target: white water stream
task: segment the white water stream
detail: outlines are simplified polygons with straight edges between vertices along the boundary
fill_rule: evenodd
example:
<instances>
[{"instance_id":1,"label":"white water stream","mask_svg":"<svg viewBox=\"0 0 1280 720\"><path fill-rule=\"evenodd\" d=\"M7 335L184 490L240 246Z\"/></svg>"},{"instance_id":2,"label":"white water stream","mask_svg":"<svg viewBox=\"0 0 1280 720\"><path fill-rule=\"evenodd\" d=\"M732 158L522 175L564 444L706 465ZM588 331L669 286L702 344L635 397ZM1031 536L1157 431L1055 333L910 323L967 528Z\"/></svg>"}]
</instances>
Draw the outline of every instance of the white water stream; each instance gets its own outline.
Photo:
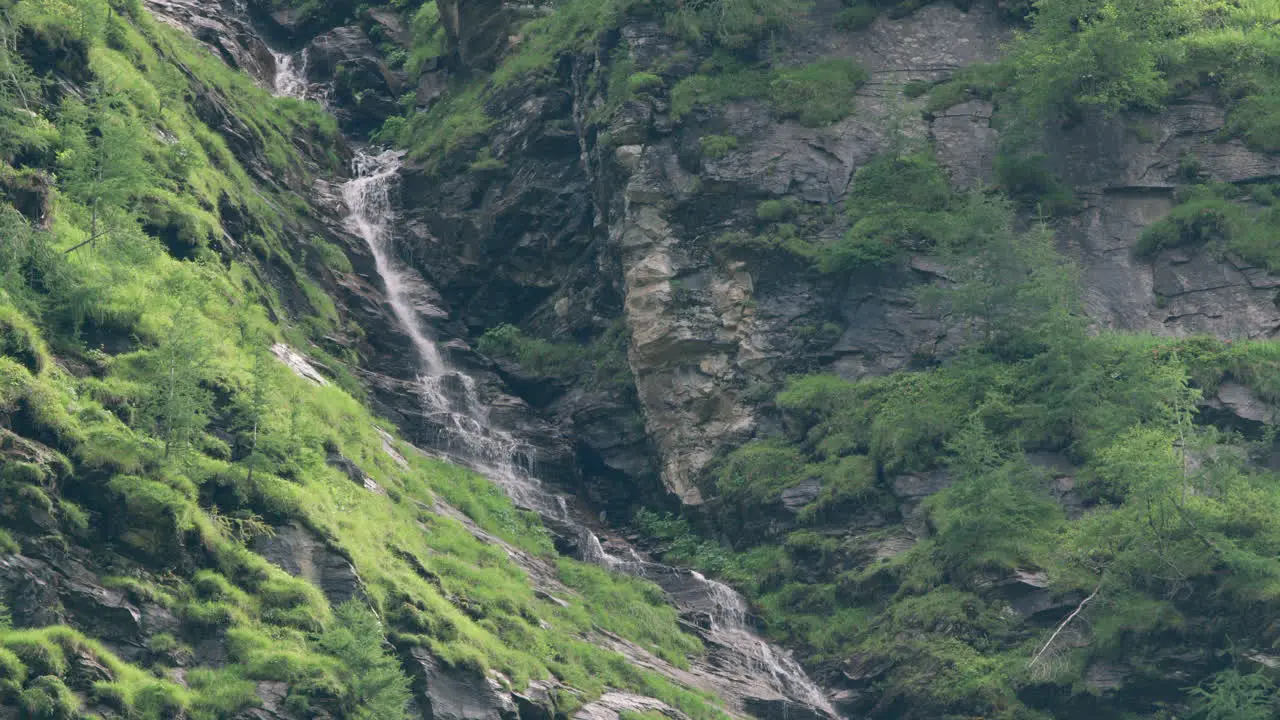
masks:
<instances>
[{"instance_id":1,"label":"white water stream","mask_svg":"<svg viewBox=\"0 0 1280 720\"><path fill-rule=\"evenodd\" d=\"M308 95L309 85L306 79L307 67L307 53L304 51L295 55L272 50L271 52L275 62L274 93L279 96L306 99Z\"/></svg>"},{"instance_id":2,"label":"white water stream","mask_svg":"<svg viewBox=\"0 0 1280 720\"><path fill-rule=\"evenodd\" d=\"M511 433L492 424L486 406L478 396L475 379L451 367L425 329L421 309L430 307L423 299L421 278L397 261L392 248L395 211L392 193L400 173L403 152L387 151L377 155L362 152L354 162L355 178L345 185L342 192L350 212L346 220L350 230L366 241L374 258L376 269L385 284L388 303L417 353L420 366L418 386L424 410L443 431L441 450L481 472L504 488L517 504L560 521L571 519L564 498L548 491L529 472L526 446ZM702 611L710 615L709 641L744 655L746 673L763 674L781 695L834 715L824 695L789 654L779 651L757 636L748 624L748 606L740 595L727 586L695 572L680 570L645 560L628 547L628 558L608 554L594 533L584 529L582 540L583 559L622 573L650 579L666 589L682 611Z\"/></svg>"},{"instance_id":3,"label":"white water stream","mask_svg":"<svg viewBox=\"0 0 1280 720\"><path fill-rule=\"evenodd\" d=\"M343 195L349 209L347 228L366 241L385 286L388 304L417 353L420 369L418 388L424 411L443 432L439 448L450 456L475 469L503 487L515 503L558 521L573 520L563 497L546 490L529 472L527 445L504 429L495 426L477 392L475 379L451 367L425 328L423 315L430 315L421 278L398 261L393 250L395 215L393 195L404 153L388 151L378 154L360 153L354 162L355 177L344 186ZM743 674L763 681L782 696L835 716L823 693L789 654L778 650L757 636L748 624L748 606L740 595L727 586L691 571L681 570L645 560L629 547L625 559L607 553L594 533L583 529L582 558L621 573L652 580L664 588L683 612L705 612L710 618L707 640L728 650Z\"/></svg>"},{"instance_id":4,"label":"white water stream","mask_svg":"<svg viewBox=\"0 0 1280 720\"><path fill-rule=\"evenodd\" d=\"M593 533L583 530L583 559L618 572L650 580L664 589L682 612L705 612L710 623L705 632L706 638L712 645L732 649L727 664L747 664L741 670L769 678L767 684L787 698L809 706L832 717L836 716L824 693L808 676L791 654L775 647L758 636L749 621L750 609L743 597L727 585L707 578L697 571L685 570L645 560L632 548L626 547L627 557L620 557L607 552Z\"/></svg>"},{"instance_id":5,"label":"white water stream","mask_svg":"<svg viewBox=\"0 0 1280 720\"><path fill-rule=\"evenodd\" d=\"M346 219L348 229L366 241L386 290L386 298L394 316L413 344L419 366L417 388L425 415L442 431L436 446L447 455L489 477L503 487L517 504L558 520L568 519L565 500L543 489L529 474L529 446L490 420L488 408L479 396L475 379L451 367L425 329L423 314L431 315L421 278L398 262L392 246L395 208L391 195L399 178L403 152L387 151L380 154L360 153L354 161L355 178L344 185L342 194L350 212Z\"/></svg>"}]
</instances>

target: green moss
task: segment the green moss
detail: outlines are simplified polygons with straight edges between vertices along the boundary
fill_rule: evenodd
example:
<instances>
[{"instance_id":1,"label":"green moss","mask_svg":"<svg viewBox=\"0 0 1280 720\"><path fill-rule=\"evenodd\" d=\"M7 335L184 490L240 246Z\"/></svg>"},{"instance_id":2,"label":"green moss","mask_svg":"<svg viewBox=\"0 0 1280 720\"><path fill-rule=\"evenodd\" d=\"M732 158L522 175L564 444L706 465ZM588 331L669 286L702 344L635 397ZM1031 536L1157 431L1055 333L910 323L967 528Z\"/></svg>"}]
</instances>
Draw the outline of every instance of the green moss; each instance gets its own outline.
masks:
<instances>
[{"instance_id":1,"label":"green moss","mask_svg":"<svg viewBox=\"0 0 1280 720\"><path fill-rule=\"evenodd\" d=\"M676 120L688 114L698 105L719 105L731 101L767 97L770 90L768 72L757 68L744 67L735 61L722 57L717 57L698 73L682 79L673 88L671 94L671 114Z\"/></svg>"},{"instance_id":2,"label":"green moss","mask_svg":"<svg viewBox=\"0 0 1280 720\"><path fill-rule=\"evenodd\" d=\"M12 536L8 531L0 528L0 553L11 554L21 553L21 546Z\"/></svg>"},{"instance_id":3,"label":"green moss","mask_svg":"<svg viewBox=\"0 0 1280 720\"><path fill-rule=\"evenodd\" d=\"M52 364L52 359L46 346L34 324L14 307L5 303L6 296L0 290L0 355L9 356L34 373L40 373Z\"/></svg>"},{"instance_id":4,"label":"green moss","mask_svg":"<svg viewBox=\"0 0 1280 720\"><path fill-rule=\"evenodd\" d=\"M797 211L794 201L783 199L771 199L760 202L756 208L756 216L758 220L767 223L773 223L780 222L789 218Z\"/></svg>"},{"instance_id":5,"label":"green moss","mask_svg":"<svg viewBox=\"0 0 1280 720\"><path fill-rule=\"evenodd\" d=\"M51 676L42 676L31 682L18 698L17 704L30 720L75 720L79 717L80 701L59 678Z\"/></svg>"},{"instance_id":6,"label":"green moss","mask_svg":"<svg viewBox=\"0 0 1280 720\"><path fill-rule=\"evenodd\" d=\"M499 159L492 156L490 148L484 146L477 154L476 158L470 165L470 170L475 173L490 173L500 171L506 167L505 163Z\"/></svg>"},{"instance_id":7,"label":"green moss","mask_svg":"<svg viewBox=\"0 0 1280 720\"><path fill-rule=\"evenodd\" d=\"M737 136L727 135L717 135L713 134L700 137L699 143L703 156L709 159L721 159L737 149L739 142Z\"/></svg>"},{"instance_id":8,"label":"green moss","mask_svg":"<svg viewBox=\"0 0 1280 720\"><path fill-rule=\"evenodd\" d=\"M354 272L350 260L342 249L318 236L312 236L309 241L310 247L325 266L337 272L348 273Z\"/></svg>"},{"instance_id":9,"label":"green moss","mask_svg":"<svg viewBox=\"0 0 1280 720\"><path fill-rule=\"evenodd\" d=\"M653 73L645 72L636 72L627 77L627 89L630 94L635 95L648 93L652 93L664 87L665 83L661 77Z\"/></svg>"},{"instance_id":10,"label":"green moss","mask_svg":"<svg viewBox=\"0 0 1280 720\"><path fill-rule=\"evenodd\" d=\"M490 329L480 339L478 346L483 353L517 362L525 372L567 380L581 379L593 386L620 389L631 385L631 371L626 356L628 337L625 326L616 323L591 344L555 343L528 335L513 325L503 325Z\"/></svg>"},{"instance_id":11,"label":"green moss","mask_svg":"<svg viewBox=\"0 0 1280 720\"><path fill-rule=\"evenodd\" d=\"M827 125L844 118L853 112L855 91L870 77L867 71L853 61L845 58L833 58L816 62L800 68L777 70L770 82L769 96L774 106L783 117L793 117L806 127Z\"/></svg>"}]
</instances>

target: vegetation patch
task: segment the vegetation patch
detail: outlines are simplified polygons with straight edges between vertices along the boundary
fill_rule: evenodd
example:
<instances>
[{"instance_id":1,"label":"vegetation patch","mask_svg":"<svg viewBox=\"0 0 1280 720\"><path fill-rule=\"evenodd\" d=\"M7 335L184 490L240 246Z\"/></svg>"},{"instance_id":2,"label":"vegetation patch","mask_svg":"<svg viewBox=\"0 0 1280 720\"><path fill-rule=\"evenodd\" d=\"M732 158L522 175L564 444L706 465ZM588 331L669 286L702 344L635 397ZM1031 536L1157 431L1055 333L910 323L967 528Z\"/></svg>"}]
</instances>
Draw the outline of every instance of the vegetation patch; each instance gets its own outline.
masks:
<instances>
[{"instance_id":1,"label":"vegetation patch","mask_svg":"<svg viewBox=\"0 0 1280 720\"><path fill-rule=\"evenodd\" d=\"M634 385L626 355L629 338L624 325L616 323L597 339L589 344L557 343L530 336L517 327L507 324L490 329L480 339L478 347L483 353L515 362L524 372L558 379L572 384L603 388L624 389Z\"/></svg>"},{"instance_id":2,"label":"vegetation patch","mask_svg":"<svg viewBox=\"0 0 1280 720\"><path fill-rule=\"evenodd\" d=\"M1152 255L1164 249L1179 247L1208 247L1236 253L1247 260L1272 270L1280 268L1280 249L1275 240L1280 224L1280 214L1275 205L1274 197L1264 185L1247 194L1245 190L1229 184L1193 185L1178 192L1178 203L1166 217L1148 227L1141 235L1135 251L1140 255Z\"/></svg>"},{"instance_id":3,"label":"vegetation patch","mask_svg":"<svg viewBox=\"0 0 1280 720\"><path fill-rule=\"evenodd\" d=\"M710 159L720 159L726 156L738 148L739 142L737 136L727 135L716 135L704 135L699 140L699 144L704 157Z\"/></svg>"},{"instance_id":4,"label":"vegetation patch","mask_svg":"<svg viewBox=\"0 0 1280 720\"><path fill-rule=\"evenodd\" d=\"M782 117L794 117L805 126L818 126L827 125L842 119L852 113L854 108L854 93L870 77L867 72L851 59L835 58L816 62L800 68L776 70L770 83L769 96L774 106Z\"/></svg>"}]
</instances>

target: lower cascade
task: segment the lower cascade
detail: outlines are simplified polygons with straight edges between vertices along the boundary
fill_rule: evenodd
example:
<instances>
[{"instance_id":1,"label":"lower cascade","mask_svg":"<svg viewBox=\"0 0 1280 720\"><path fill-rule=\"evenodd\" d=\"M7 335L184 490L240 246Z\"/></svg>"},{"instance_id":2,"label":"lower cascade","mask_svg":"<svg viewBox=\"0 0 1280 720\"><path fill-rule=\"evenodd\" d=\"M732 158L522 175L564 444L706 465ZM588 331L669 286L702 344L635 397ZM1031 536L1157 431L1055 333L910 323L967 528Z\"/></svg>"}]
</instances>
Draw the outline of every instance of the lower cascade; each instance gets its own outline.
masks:
<instances>
[{"instance_id":1,"label":"lower cascade","mask_svg":"<svg viewBox=\"0 0 1280 720\"><path fill-rule=\"evenodd\" d=\"M416 385L424 413L441 429L434 449L484 475L502 487L518 506L534 511L551 523L581 527L580 558L616 572L652 581L665 591L684 616L696 619L708 648L709 683L728 683L730 691L751 702L776 703L804 714L836 715L821 690L788 653L761 639L749 625L750 612L745 600L732 589L697 572L668 566L648 560L626 545L621 555L607 552L596 534L586 528L585 517L562 495L550 491L532 474L526 443L492 421L478 392L475 379L451 366L424 326L424 317L441 314L427 300L424 280L394 257L395 207L392 194L402 167L404 152L363 150L353 161L354 178L344 185L342 194L348 209L346 227L367 243L386 294L387 303L414 348L420 373Z\"/></svg>"},{"instance_id":2,"label":"lower cascade","mask_svg":"<svg viewBox=\"0 0 1280 720\"><path fill-rule=\"evenodd\" d=\"M275 63L275 74L273 88L275 95L303 99L307 96L309 85L306 79L307 63L307 56L305 52L295 55L272 50L271 53Z\"/></svg>"}]
</instances>

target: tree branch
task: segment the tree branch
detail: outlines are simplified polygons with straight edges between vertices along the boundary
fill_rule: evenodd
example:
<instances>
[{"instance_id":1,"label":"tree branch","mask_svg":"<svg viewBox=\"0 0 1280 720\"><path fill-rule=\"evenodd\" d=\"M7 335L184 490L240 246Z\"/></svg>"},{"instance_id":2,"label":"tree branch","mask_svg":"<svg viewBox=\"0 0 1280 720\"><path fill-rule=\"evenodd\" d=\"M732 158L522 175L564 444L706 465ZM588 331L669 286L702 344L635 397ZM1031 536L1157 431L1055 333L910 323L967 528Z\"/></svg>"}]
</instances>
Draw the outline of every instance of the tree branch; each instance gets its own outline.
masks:
<instances>
[{"instance_id":1,"label":"tree branch","mask_svg":"<svg viewBox=\"0 0 1280 720\"><path fill-rule=\"evenodd\" d=\"M1060 624L1046 643L1032 659L1027 666L1029 667L1033 666L1042 657L1059 635L1071 621L1081 613L1085 606L1099 594L1102 586L1101 580L1098 585L1090 595L1080 602L1076 609Z\"/></svg>"},{"instance_id":2,"label":"tree branch","mask_svg":"<svg viewBox=\"0 0 1280 720\"><path fill-rule=\"evenodd\" d=\"M69 254L88 245L89 245L106 236L108 232L104 231L93 235L88 239L66 250L64 254Z\"/></svg>"}]
</instances>

